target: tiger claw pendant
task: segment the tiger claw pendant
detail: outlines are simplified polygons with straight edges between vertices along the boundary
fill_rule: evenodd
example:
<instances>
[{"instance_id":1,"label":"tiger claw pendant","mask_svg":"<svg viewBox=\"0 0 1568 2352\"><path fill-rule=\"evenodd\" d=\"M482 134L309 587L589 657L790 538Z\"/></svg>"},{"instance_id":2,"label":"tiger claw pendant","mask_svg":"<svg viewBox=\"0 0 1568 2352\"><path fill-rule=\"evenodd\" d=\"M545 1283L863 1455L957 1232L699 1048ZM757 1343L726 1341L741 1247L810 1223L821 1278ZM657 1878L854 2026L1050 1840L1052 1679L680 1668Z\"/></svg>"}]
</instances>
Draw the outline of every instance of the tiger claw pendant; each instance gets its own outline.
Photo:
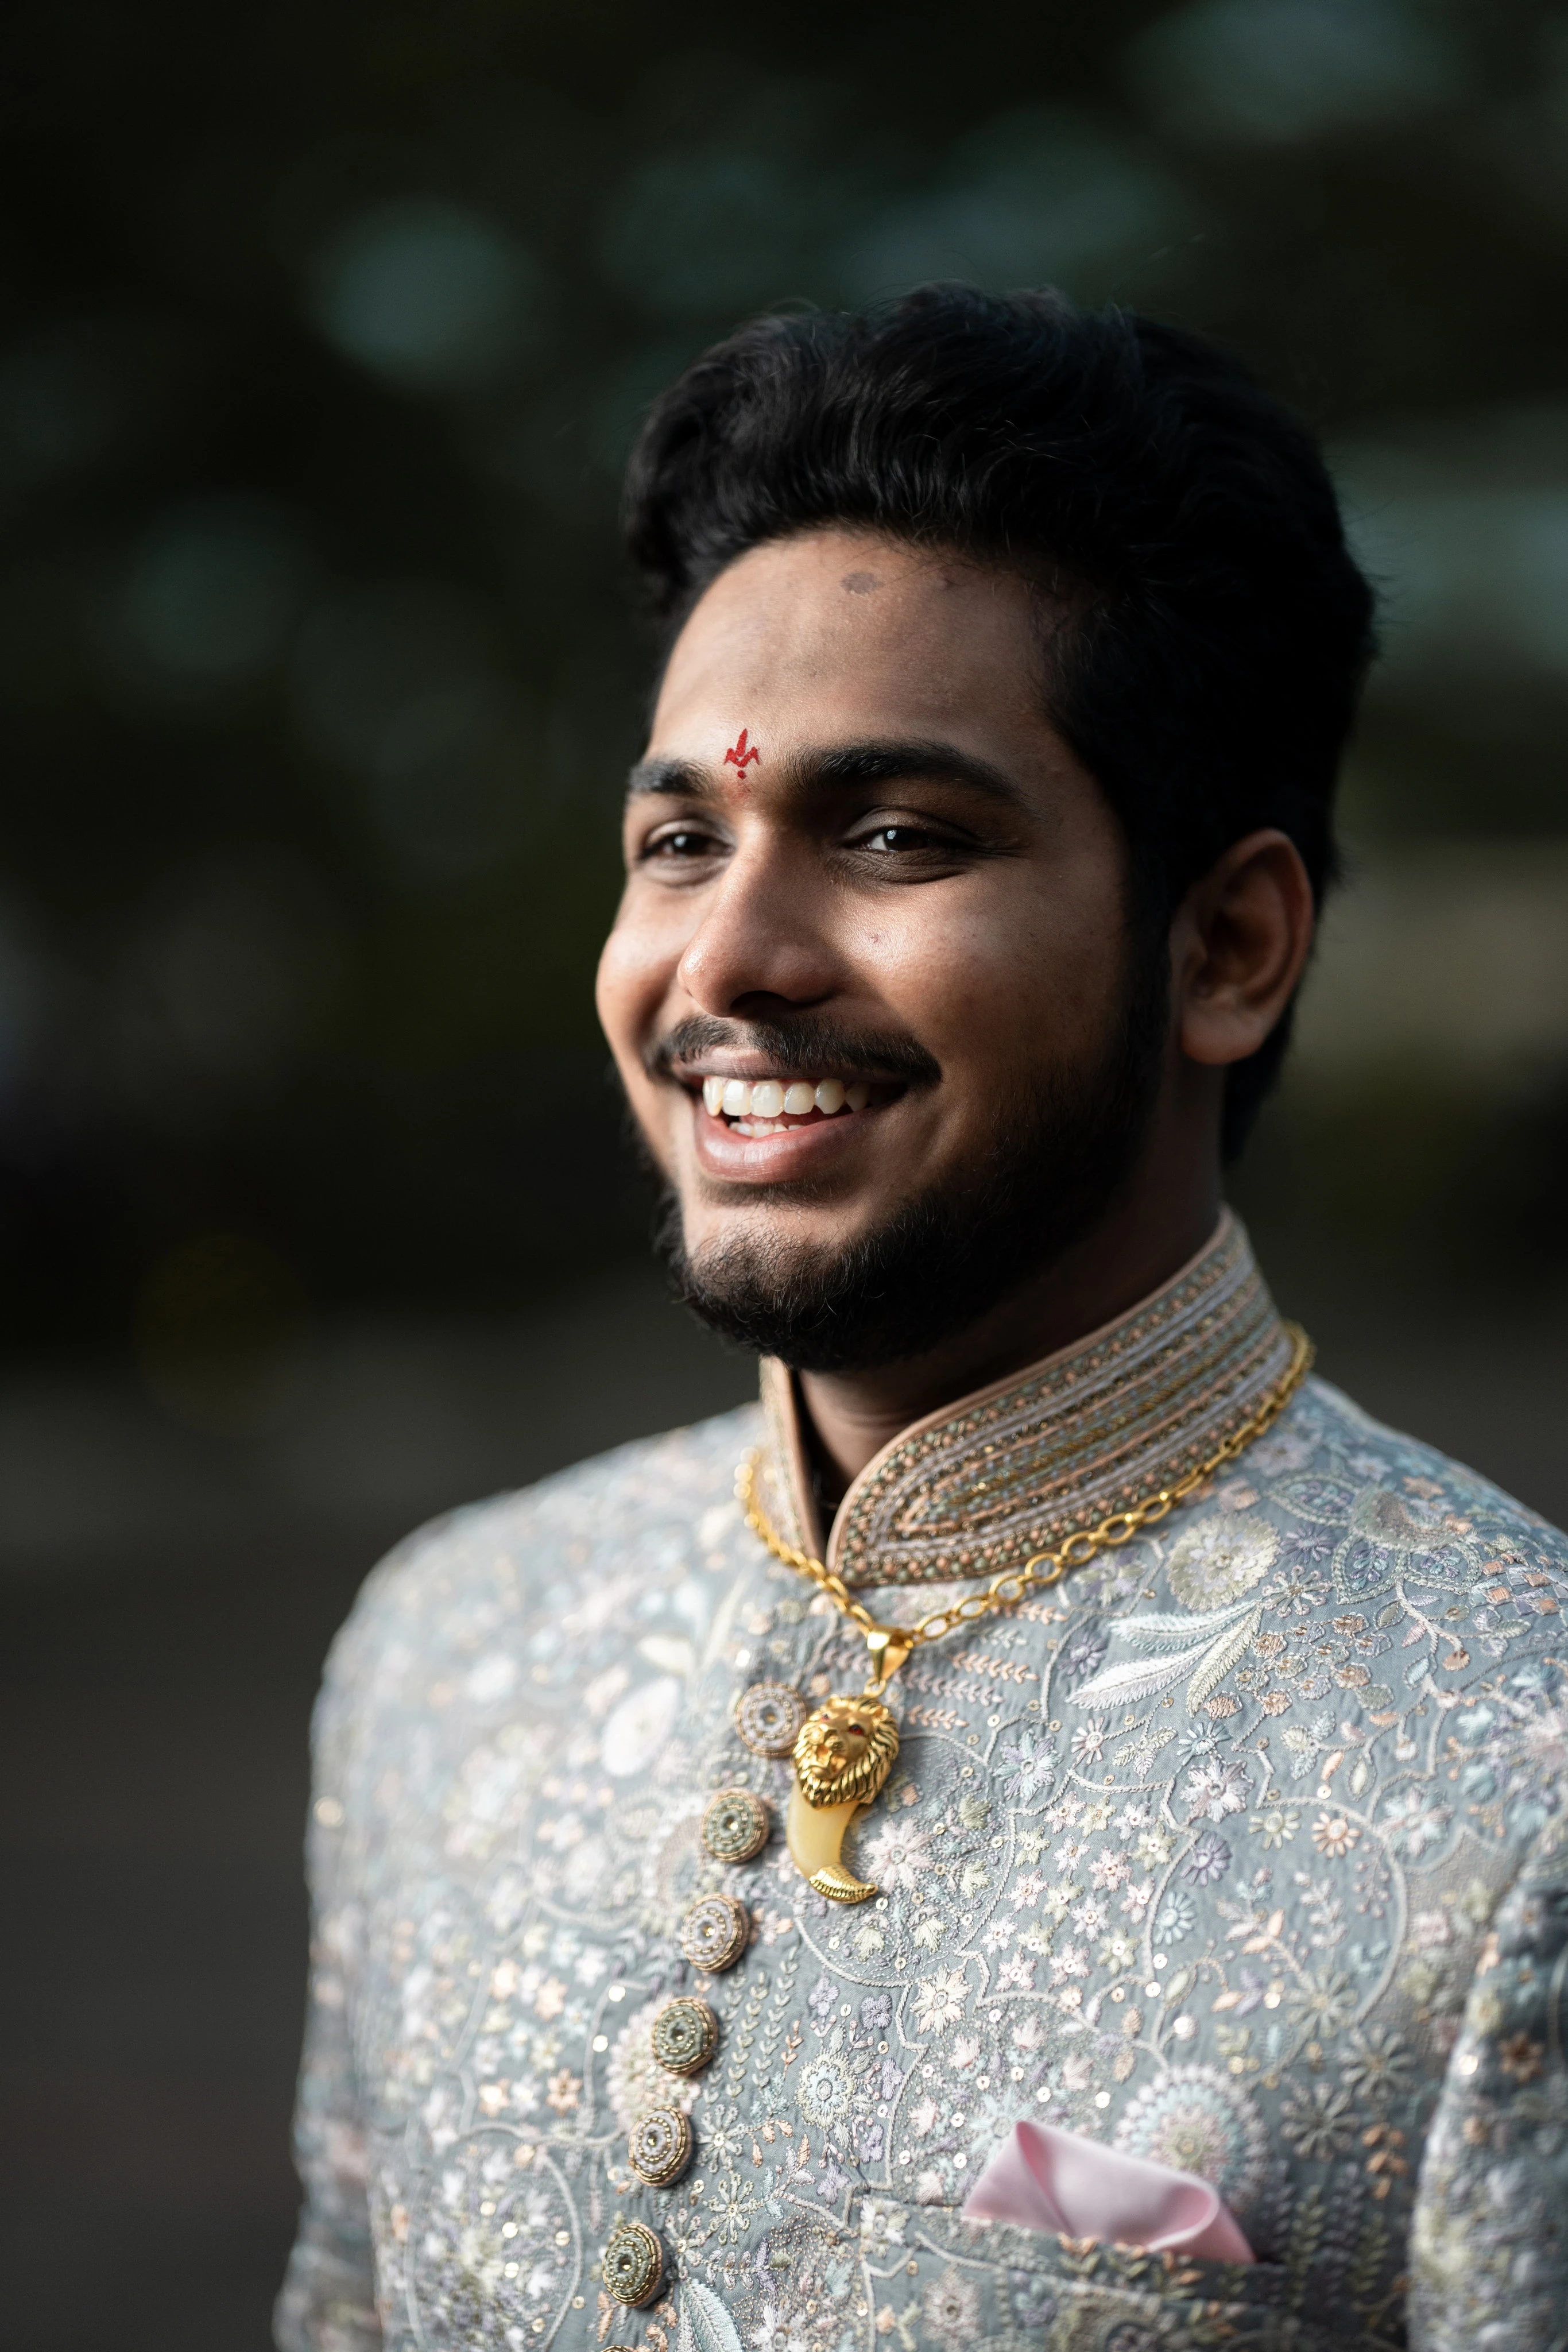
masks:
<instances>
[{"instance_id":1,"label":"tiger claw pendant","mask_svg":"<svg viewBox=\"0 0 1568 2352\"><path fill-rule=\"evenodd\" d=\"M807 1719L792 1749L795 1775L786 1822L786 1841L792 1861L817 1893L835 1902L855 1906L876 1894L875 1885L860 1882L842 1864L840 1847L850 1824L883 1789L898 1751L898 1728L889 1710L872 1696L831 1697Z\"/></svg>"},{"instance_id":2,"label":"tiger claw pendant","mask_svg":"<svg viewBox=\"0 0 1568 2352\"><path fill-rule=\"evenodd\" d=\"M870 1690L859 1696L831 1696L810 1717L798 1736L792 1750L795 1778L786 1820L786 1842L792 1860L816 1893L847 1906L861 1904L878 1892L874 1885L859 1881L841 1863L841 1843L852 1822L882 1791L900 1748L895 1719L875 1695L909 1654L900 1629L875 1627L867 1635L876 1670Z\"/></svg>"},{"instance_id":3,"label":"tiger claw pendant","mask_svg":"<svg viewBox=\"0 0 1568 2352\"><path fill-rule=\"evenodd\" d=\"M843 1865L841 1857L841 1841L852 1822L864 1808L860 1801L852 1800L821 1808L811 1808L798 1784L790 1795L786 1822L786 1841L791 1859L815 1892L834 1902L852 1906L868 1899L878 1891L873 1884L859 1882Z\"/></svg>"}]
</instances>

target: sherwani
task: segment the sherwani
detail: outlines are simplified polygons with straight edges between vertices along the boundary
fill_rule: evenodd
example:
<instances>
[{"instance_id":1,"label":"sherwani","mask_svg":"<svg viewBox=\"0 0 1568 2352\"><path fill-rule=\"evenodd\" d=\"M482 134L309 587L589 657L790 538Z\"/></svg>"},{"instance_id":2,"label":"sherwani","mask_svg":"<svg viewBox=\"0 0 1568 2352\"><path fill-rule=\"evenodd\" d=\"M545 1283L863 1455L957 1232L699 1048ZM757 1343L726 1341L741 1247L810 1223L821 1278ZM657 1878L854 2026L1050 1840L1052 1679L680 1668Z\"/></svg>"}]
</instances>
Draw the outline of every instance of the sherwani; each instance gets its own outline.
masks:
<instances>
[{"instance_id":1,"label":"sherwani","mask_svg":"<svg viewBox=\"0 0 1568 2352\"><path fill-rule=\"evenodd\" d=\"M1291 1346L1238 1223L1227 1215L1210 1244L1165 1288L1101 1332L902 1433L853 1482L828 1531L816 1525L790 1377L765 1366L762 1405L630 1447L421 1531L376 1570L333 1651L319 1710L310 1849L316 1932L297 2140L307 2203L277 2323L284 2352L625 2346L701 2352L967 2352L971 2346L1136 2352L1202 2347L1554 2347L1568 2334L1568 1843L1563 1835L1565 1538L1469 1471L1309 1380L1270 1430L1160 1524L1045 1592L918 1652L888 1689L902 1743L892 1780L849 1834L844 1859L878 1893L852 1909L813 1894L784 1850L789 1763L742 1740L736 1708L760 1684L806 1706L865 1681L860 1637L748 1528L733 1494L737 1463L758 1448L760 1496L782 1533L826 1558L880 1615L911 1617L1206 1461L1281 1380ZM1184 2259L964 2219L969 2188L1022 2116L1208 2178L1258 2255L1250 2265ZM679 1941L691 1905L717 1891L740 1899L750 1943L725 1973L695 1969ZM774 1832L757 1859L721 1864L703 1845L704 1807L724 1788L763 1797ZM696 1994L717 2017L717 2053L699 2074L666 2073L650 2040L665 2003ZM660 2105L690 2117L693 2159L670 2187L646 2187L628 2163L628 2133ZM627 2219L655 2233L664 2280L640 2309L606 2292L605 2246Z\"/></svg>"}]
</instances>

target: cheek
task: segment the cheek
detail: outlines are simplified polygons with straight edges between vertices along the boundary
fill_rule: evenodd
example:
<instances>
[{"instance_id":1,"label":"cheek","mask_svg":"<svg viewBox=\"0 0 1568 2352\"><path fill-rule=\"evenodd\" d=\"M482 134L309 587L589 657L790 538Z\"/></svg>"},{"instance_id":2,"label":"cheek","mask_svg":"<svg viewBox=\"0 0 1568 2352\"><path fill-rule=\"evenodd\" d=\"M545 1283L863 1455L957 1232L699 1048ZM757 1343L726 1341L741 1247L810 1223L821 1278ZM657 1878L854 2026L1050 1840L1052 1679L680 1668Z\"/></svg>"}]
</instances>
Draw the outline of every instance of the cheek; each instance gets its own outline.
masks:
<instances>
[{"instance_id":1,"label":"cheek","mask_svg":"<svg viewBox=\"0 0 1568 2352\"><path fill-rule=\"evenodd\" d=\"M929 919L936 910L911 908L911 921L868 926L863 948L869 962L880 965L884 999L956 1079L966 1069L1058 1064L1099 1043L1114 1005L1121 950L1118 922L1109 908L1102 916L1073 893L1047 897L1009 877L998 887L948 899L937 922Z\"/></svg>"},{"instance_id":2,"label":"cheek","mask_svg":"<svg viewBox=\"0 0 1568 2352\"><path fill-rule=\"evenodd\" d=\"M623 904L601 952L597 973L595 993L599 1017L613 1049L621 1057L632 1053L643 1029L655 1015L675 961L651 927L638 920L635 910Z\"/></svg>"}]
</instances>

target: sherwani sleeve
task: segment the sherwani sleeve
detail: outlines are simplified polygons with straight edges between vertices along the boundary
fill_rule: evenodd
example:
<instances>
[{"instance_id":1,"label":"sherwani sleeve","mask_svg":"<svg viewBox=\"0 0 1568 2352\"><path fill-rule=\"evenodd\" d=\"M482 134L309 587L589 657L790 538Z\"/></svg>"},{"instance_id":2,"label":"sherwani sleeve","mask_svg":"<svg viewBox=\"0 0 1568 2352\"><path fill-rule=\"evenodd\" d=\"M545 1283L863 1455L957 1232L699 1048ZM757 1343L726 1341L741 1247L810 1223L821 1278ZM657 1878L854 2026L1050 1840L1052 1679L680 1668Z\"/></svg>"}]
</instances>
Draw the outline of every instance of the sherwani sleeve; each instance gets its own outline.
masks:
<instances>
[{"instance_id":1,"label":"sherwani sleeve","mask_svg":"<svg viewBox=\"0 0 1568 2352\"><path fill-rule=\"evenodd\" d=\"M1568 1824L1554 1821L1541 1832L1479 1956L1425 2150L1411 2233L1410 2352L1555 2352L1568 2341L1568 2068L1563 2032L1568 1984Z\"/></svg>"},{"instance_id":2,"label":"sherwani sleeve","mask_svg":"<svg viewBox=\"0 0 1568 2352\"><path fill-rule=\"evenodd\" d=\"M313 1796L308 1846L312 1926L306 2028L295 2117L295 2162L305 2192L298 2232L275 2313L274 2330L278 2352L373 2352L382 2346L367 2193L367 2147L353 2058L350 1998L361 1926L351 1885L353 1834L345 1802L350 1729L341 1693L334 1691L330 1669L316 1717Z\"/></svg>"}]
</instances>

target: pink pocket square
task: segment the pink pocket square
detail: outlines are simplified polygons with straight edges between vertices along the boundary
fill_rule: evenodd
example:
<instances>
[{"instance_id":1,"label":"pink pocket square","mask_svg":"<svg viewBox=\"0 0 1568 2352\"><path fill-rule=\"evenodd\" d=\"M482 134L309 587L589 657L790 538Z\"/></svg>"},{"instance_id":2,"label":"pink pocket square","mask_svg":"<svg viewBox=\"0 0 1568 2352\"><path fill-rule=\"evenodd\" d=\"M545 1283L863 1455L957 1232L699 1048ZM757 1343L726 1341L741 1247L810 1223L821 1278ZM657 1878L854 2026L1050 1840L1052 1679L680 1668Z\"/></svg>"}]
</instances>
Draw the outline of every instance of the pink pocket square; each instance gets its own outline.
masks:
<instances>
[{"instance_id":1,"label":"pink pocket square","mask_svg":"<svg viewBox=\"0 0 1568 2352\"><path fill-rule=\"evenodd\" d=\"M1200 2178L1117 2151L1080 2135L1021 2119L981 2175L963 2209L965 2217L1154 2251L1175 2251L1200 2259L1250 2264L1255 2258L1239 2225L1213 2187Z\"/></svg>"}]
</instances>

